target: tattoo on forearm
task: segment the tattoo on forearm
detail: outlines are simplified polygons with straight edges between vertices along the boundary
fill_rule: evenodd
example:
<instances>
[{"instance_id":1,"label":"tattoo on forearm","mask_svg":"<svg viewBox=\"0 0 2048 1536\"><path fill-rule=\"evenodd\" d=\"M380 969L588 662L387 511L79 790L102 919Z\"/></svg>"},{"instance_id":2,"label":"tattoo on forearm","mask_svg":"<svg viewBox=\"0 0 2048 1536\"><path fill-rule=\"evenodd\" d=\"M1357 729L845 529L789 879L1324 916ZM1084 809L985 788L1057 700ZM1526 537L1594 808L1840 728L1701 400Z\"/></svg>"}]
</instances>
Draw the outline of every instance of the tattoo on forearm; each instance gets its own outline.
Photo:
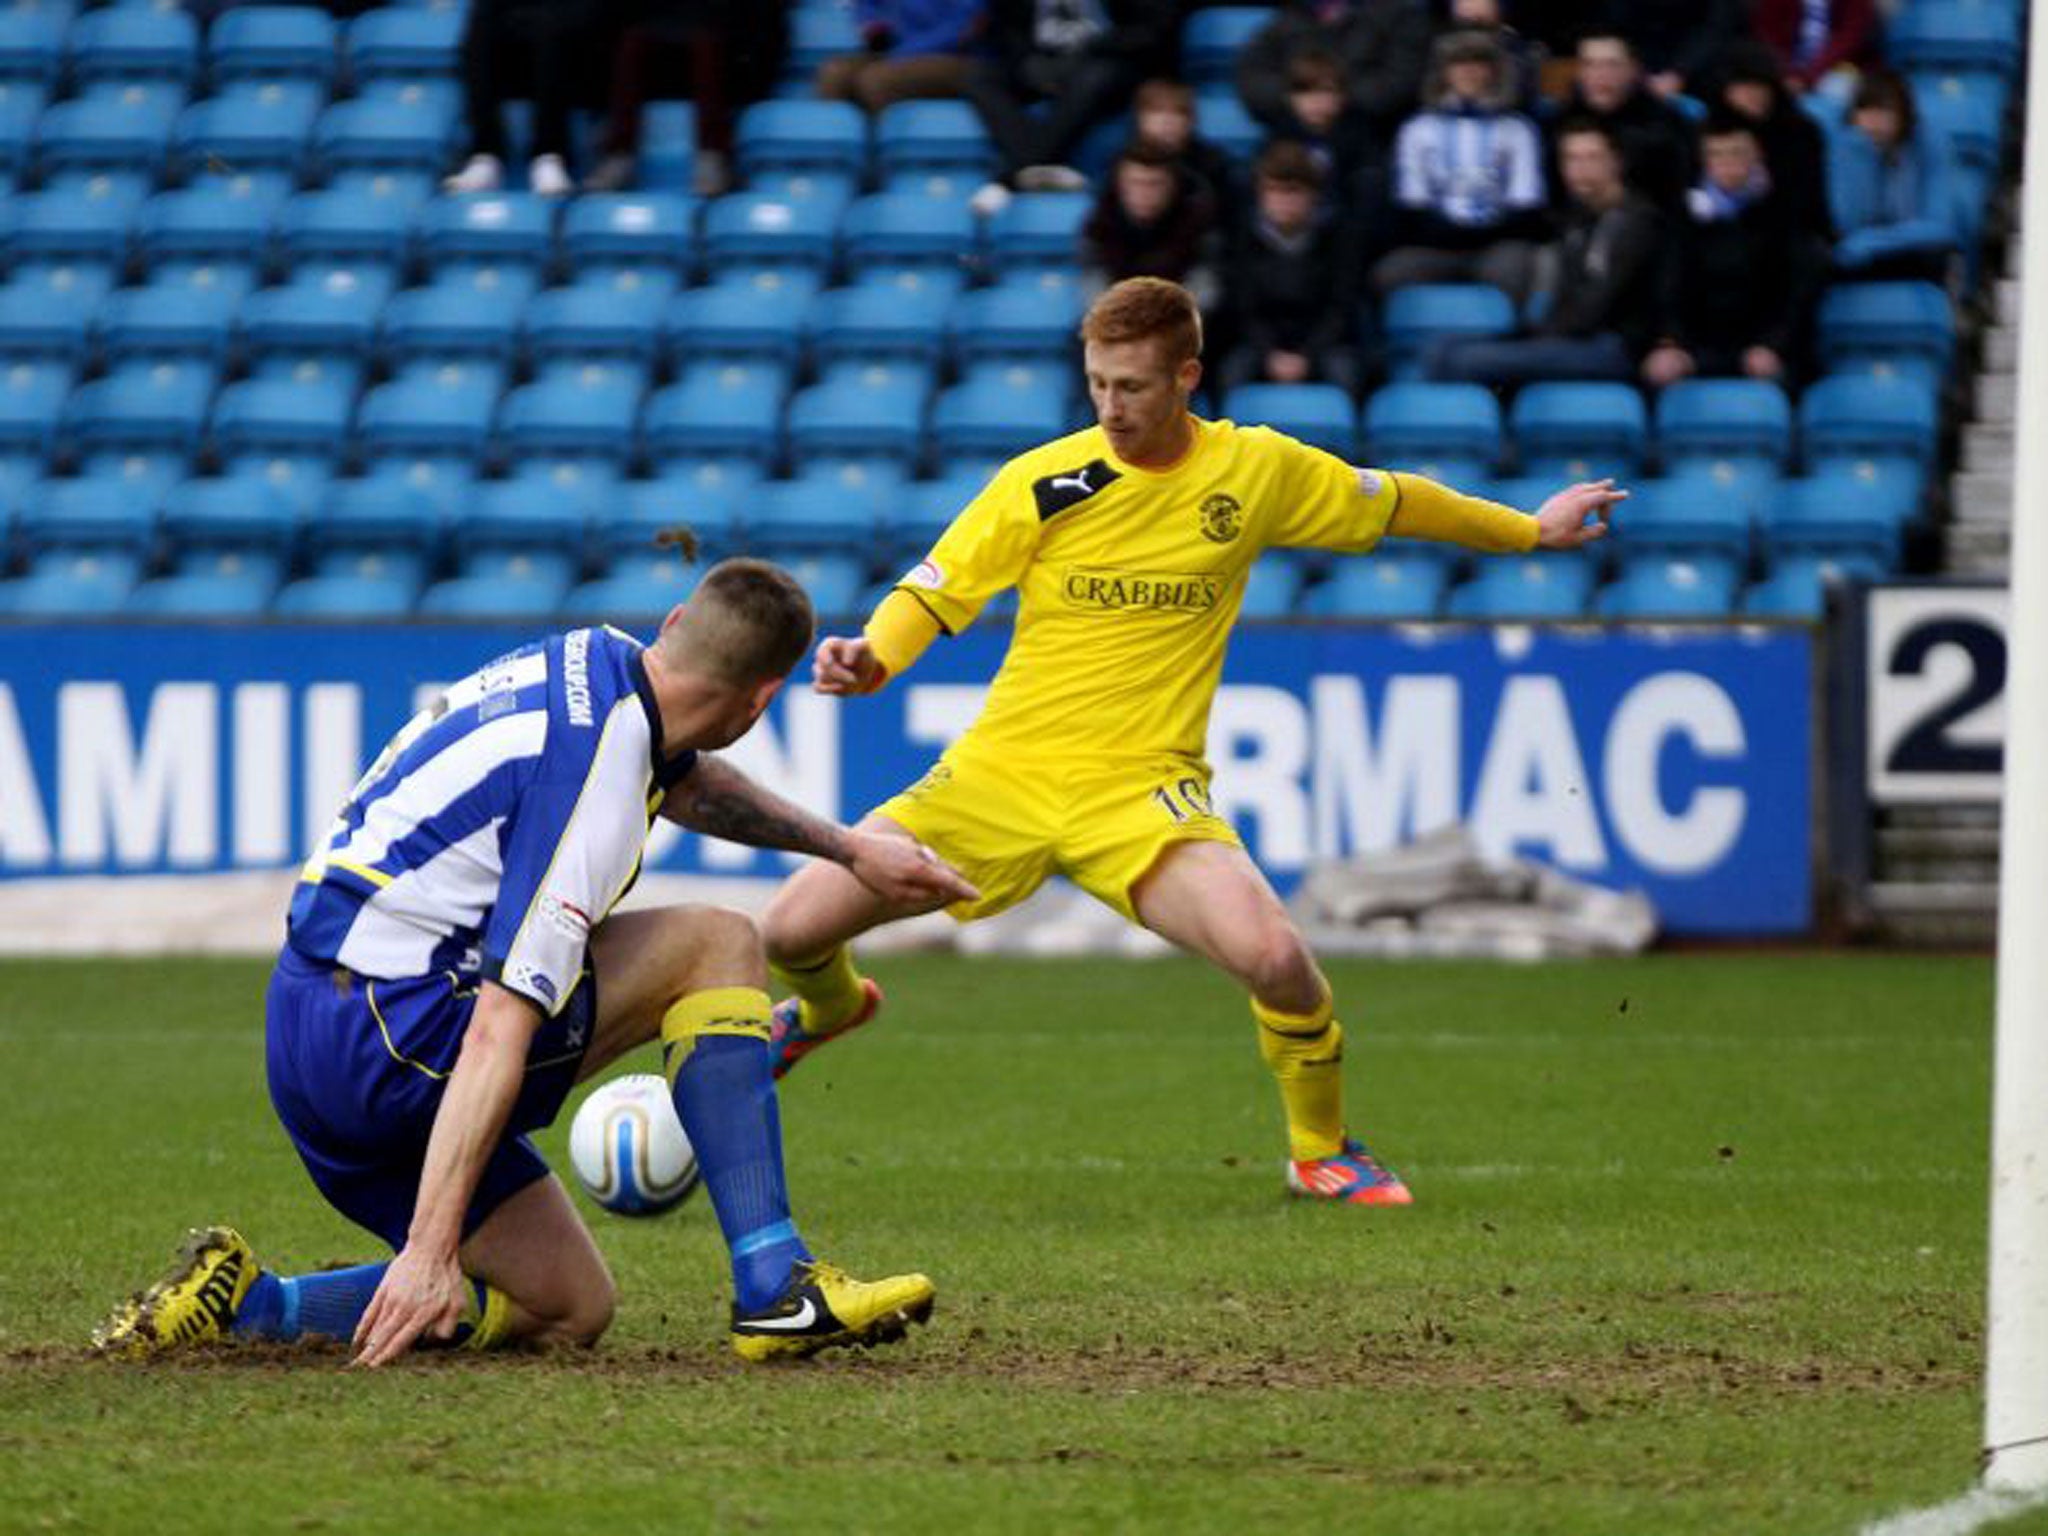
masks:
<instances>
[{"instance_id":1,"label":"tattoo on forearm","mask_svg":"<svg viewBox=\"0 0 2048 1536\"><path fill-rule=\"evenodd\" d=\"M737 772L717 764L701 762L679 806L681 821L696 831L746 845L838 858L844 854L844 835L840 829L767 792Z\"/></svg>"}]
</instances>

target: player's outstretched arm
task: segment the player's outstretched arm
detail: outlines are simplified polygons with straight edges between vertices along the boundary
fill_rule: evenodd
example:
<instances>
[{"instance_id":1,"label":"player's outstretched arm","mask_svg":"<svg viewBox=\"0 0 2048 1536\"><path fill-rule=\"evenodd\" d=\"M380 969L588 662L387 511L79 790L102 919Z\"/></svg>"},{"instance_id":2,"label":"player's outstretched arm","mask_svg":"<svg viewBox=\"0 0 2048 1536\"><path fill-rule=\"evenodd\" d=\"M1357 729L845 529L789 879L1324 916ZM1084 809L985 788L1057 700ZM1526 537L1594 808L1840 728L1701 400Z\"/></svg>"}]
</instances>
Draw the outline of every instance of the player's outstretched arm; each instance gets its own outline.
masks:
<instances>
[{"instance_id":1,"label":"player's outstretched arm","mask_svg":"<svg viewBox=\"0 0 2048 1536\"><path fill-rule=\"evenodd\" d=\"M1553 550L1575 549L1605 536L1608 531L1611 509L1628 496L1628 491L1616 488L1614 480L1608 479L1576 483L1559 491L1546 500L1536 513L1538 548Z\"/></svg>"},{"instance_id":2,"label":"player's outstretched arm","mask_svg":"<svg viewBox=\"0 0 2048 1536\"><path fill-rule=\"evenodd\" d=\"M452 1335L471 1293L459 1261L463 1218L483 1168L508 1119L522 1083L528 1051L541 1014L533 1002L493 982L485 982L430 1133L415 1209L405 1244L384 1275L354 1334L355 1364L377 1367L407 1352L421 1335L444 1339Z\"/></svg>"},{"instance_id":3,"label":"player's outstretched arm","mask_svg":"<svg viewBox=\"0 0 2048 1536\"><path fill-rule=\"evenodd\" d=\"M1572 485L1549 498L1535 514L1461 492L1423 476L1400 472L1394 476L1401 495L1386 528L1391 534L1443 542L1489 553L1527 553L1534 549L1571 550L1604 535L1609 509L1628 495L1609 479Z\"/></svg>"},{"instance_id":4,"label":"player's outstretched arm","mask_svg":"<svg viewBox=\"0 0 2048 1536\"><path fill-rule=\"evenodd\" d=\"M894 902L928 903L973 899L979 894L968 881L915 839L862 832L816 816L755 782L732 765L705 754L688 775L669 792L661 810L665 817L693 830L751 846L809 854L841 864L874 891Z\"/></svg>"},{"instance_id":5,"label":"player's outstretched arm","mask_svg":"<svg viewBox=\"0 0 2048 1536\"><path fill-rule=\"evenodd\" d=\"M817 692L835 696L860 696L878 691L887 680L889 673L866 636L830 636L820 642L814 655L813 682Z\"/></svg>"}]
</instances>

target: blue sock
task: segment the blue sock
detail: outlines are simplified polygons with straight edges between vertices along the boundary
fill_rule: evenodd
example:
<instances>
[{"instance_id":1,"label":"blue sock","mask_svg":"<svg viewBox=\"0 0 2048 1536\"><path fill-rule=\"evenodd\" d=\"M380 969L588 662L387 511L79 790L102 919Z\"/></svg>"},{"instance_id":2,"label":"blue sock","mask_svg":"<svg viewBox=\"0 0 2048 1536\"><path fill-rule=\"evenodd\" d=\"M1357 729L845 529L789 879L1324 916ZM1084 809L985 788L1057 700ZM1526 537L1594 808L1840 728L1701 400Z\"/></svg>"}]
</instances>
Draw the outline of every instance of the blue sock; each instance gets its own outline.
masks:
<instances>
[{"instance_id":1,"label":"blue sock","mask_svg":"<svg viewBox=\"0 0 2048 1536\"><path fill-rule=\"evenodd\" d=\"M730 1252L737 1303L744 1310L757 1310L775 1301L786 1288L794 1265L811 1257L791 1219L784 1174L778 1107L767 1042L740 1035L706 1035L695 1038L675 1077L673 1091L678 1114L693 1147Z\"/></svg>"},{"instance_id":2,"label":"blue sock","mask_svg":"<svg viewBox=\"0 0 2048 1536\"><path fill-rule=\"evenodd\" d=\"M314 1335L348 1342L388 1268L388 1262L284 1278L265 1271L260 1273L247 1292L233 1322L232 1332L246 1336L287 1342Z\"/></svg>"}]
</instances>

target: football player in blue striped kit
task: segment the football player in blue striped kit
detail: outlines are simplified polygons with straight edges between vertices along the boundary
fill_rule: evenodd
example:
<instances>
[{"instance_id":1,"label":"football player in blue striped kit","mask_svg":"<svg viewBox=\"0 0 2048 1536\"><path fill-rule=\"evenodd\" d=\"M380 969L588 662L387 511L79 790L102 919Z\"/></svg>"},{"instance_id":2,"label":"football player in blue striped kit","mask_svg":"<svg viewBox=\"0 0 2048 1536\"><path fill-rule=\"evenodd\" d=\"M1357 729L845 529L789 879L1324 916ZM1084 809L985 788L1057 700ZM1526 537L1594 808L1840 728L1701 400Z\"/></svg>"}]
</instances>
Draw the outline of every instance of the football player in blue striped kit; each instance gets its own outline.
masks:
<instances>
[{"instance_id":1,"label":"football player in blue striped kit","mask_svg":"<svg viewBox=\"0 0 2048 1536\"><path fill-rule=\"evenodd\" d=\"M934 1287L920 1274L862 1283L813 1258L790 1218L768 1044L767 972L755 926L737 913L691 906L613 913L633 881L655 815L712 836L834 859L886 900L935 902L974 894L957 873L906 840L850 830L800 811L711 754L750 730L812 639L811 604L785 571L738 559L713 568L646 647L616 629L575 629L497 659L453 686L401 730L358 783L297 886L267 1001L268 1070L274 1107L322 1195L396 1251L388 1262L288 1278L260 1268L243 1238L226 1226L195 1232L166 1276L116 1309L93 1337L102 1351L135 1354L228 1335L349 1340L361 1364L382 1365L424 1340L594 1342L612 1320L615 1286L592 1237L528 1136L554 1119L571 1087L638 1045L660 1038L673 1092L732 1256L732 1346L748 1360L889 1339L930 1314Z\"/></svg>"}]
</instances>

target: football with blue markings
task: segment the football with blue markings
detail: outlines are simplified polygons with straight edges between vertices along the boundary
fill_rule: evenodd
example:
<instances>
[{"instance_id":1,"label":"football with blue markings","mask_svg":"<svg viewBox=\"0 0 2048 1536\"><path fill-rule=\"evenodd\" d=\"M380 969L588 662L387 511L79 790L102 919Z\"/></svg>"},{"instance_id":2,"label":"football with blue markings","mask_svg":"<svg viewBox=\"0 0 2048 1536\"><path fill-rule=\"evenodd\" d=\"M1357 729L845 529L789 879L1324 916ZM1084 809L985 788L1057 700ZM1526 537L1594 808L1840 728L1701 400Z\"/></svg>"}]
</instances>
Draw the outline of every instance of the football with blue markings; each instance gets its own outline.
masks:
<instances>
[{"instance_id":1,"label":"football with blue markings","mask_svg":"<svg viewBox=\"0 0 2048 1536\"><path fill-rule=\"evenodd\" d=\"M626 1216L652 1216L671 1210L689 1197L701 1180L696 1154L679 1121L667 1081L660 1074L642 1073L615 1077L592 1092L578 1109L570 1130L570 1160L579 1182L592 1199L609 1211Z\"/></svg>"}]
</instances>

